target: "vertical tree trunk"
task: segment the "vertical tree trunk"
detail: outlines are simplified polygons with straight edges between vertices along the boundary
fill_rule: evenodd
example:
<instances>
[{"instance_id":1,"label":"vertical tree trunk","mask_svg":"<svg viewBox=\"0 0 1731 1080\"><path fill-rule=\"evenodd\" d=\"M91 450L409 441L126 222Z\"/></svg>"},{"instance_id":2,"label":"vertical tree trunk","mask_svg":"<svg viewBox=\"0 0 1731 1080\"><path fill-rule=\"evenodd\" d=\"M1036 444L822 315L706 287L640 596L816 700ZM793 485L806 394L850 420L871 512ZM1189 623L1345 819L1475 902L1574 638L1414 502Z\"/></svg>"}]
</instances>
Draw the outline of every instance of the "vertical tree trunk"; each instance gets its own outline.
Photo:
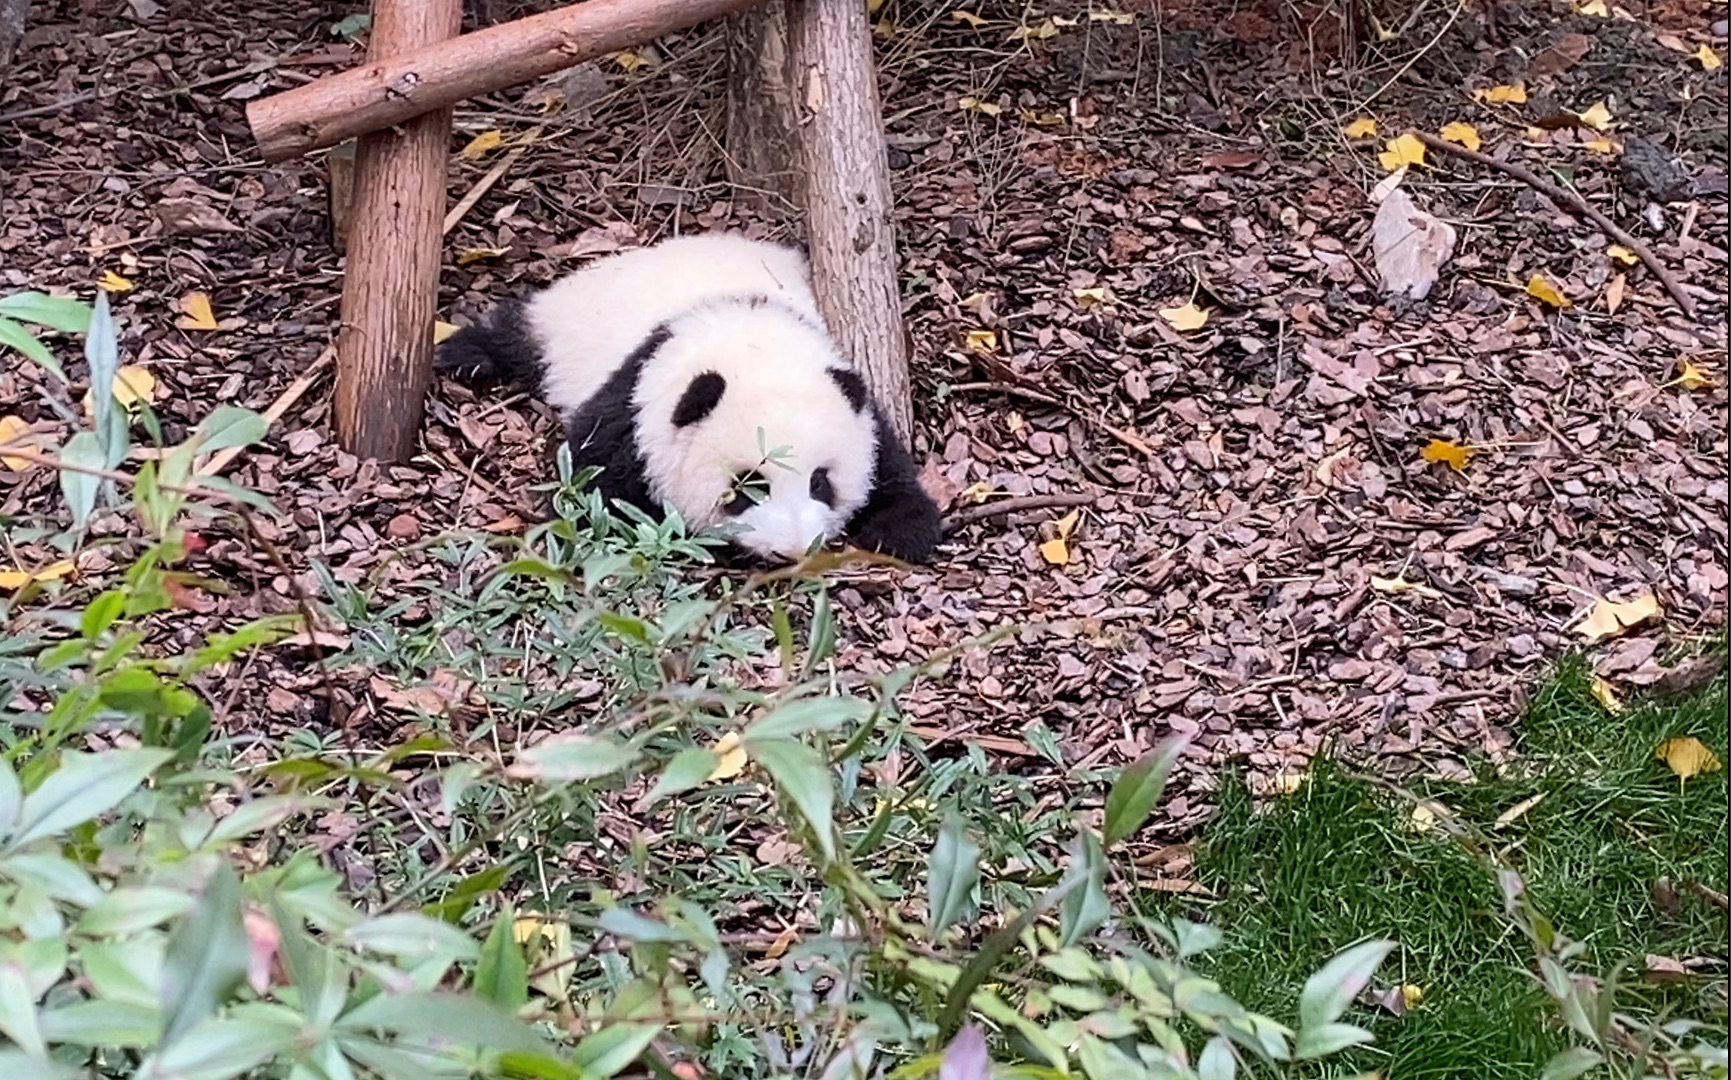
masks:
<instances>
[{"instance_id":1,"label":"vertical tree trunk","mask_svg":"<svg viewBox=\"0 0 1731 1080\"><path fill-rule=\"evenodd\" d=\"M775 211L804 205L798 146L798 116L789 69L786 0L767 0L761 5L728 18L726 26L728 65L726 154L730 180L739 195Z\"/></svg>"},{"instance_id":2,"label":"vertical tree trunk","mask_svg":"<svg viewBox=\"0 0 1731 1080\"><path fill-rule=\"evenodd\" d=\"M451 110L445 107L359 138L355 153L334 407L338 443L357 456L403 461L414 451L424 412L424 399L430 378ZM370 63L458 34L462 0L374 0L368 59Z\"/></svg>"},{"instance_id":3,"label":"vertical tree trunk","mask_svg":"<svg viewBox=\"0 0 1731 1080\"><path fill-rule=\"evenodd\" d=\"M19 41L22 37L25 29L30 0L0 0L0 74L4 74L10 65Z\"/></svg>"},{"instance_id":4,"label":"vertical tree trunk","mask_svg":"<svg viewBox=\"0 0 1731 1080\"><path fill-rule=\"evenodd\" d=\"M808 239L819 306L843 350L857 366L904 444L911 439L912 415L906 332L901 316L898 262L891 216L891 193L870 27L862 0L788 0L789 50L796 100L803 112L800 139Z\"/></svg>"}]
</instances>

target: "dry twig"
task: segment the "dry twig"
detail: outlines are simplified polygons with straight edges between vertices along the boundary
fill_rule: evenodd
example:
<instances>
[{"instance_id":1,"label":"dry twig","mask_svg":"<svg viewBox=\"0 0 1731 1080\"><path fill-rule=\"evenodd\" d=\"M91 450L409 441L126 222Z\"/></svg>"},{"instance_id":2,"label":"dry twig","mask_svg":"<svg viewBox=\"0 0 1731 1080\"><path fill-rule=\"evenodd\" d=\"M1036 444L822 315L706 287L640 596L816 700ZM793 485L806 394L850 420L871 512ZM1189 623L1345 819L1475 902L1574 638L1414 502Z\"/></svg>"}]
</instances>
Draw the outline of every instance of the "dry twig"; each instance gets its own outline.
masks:
<instances>
[{"instance_id":1,"label":"dry twig","mask_svg":"<svg viewBox=\"0 0 1731 1080\"><path fill-rule=\"evenodd\" d=\"M1092 505L1096 500L1095 496L1083 493L1060 493L1007 498L982 505L962 509L944 518L944 532L949 535L964 526L1019 512L1051 508L1065 508Z\"/></svg>"},{"instance_id":2,"label":"dry twig","mask_svg":"<svg viewBox=\"0 0 1731 1080\"><path fill-rule=\"evenodd\" d=\"M1523 182L1560 204L1568 206L1592 220L1604 233L1634 253L1659 280L1687 317L1694 321L1696 317L1694 304L1676 279L1651 250L1586 200L1580 193L1543 179L1525 167L1497 159L1421 131L1410 131L1413 135L1428 147L1502 172Z\"/></svg>"}]
</instances>

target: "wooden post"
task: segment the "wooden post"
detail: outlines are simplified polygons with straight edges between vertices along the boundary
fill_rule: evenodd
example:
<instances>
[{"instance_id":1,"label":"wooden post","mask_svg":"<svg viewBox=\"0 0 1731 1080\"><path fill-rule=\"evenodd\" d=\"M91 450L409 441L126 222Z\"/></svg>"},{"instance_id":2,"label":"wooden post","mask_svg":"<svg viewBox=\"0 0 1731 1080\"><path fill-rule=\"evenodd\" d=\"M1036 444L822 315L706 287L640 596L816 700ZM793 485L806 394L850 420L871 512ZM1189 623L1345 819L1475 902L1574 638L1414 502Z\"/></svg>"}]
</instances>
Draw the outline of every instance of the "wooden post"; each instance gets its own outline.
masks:
<instances>
[{"instance_id":1,"label":"wooden post","mask_svg":"<svg viewBox=\"0 0 1731 1080\"><path fill-rule=\"evenodd\" d=\"M353 169L351 212L337 354L334 417L339 444L356 456L400 461L415 451L430 379L451 111L448 106L358 138ZM392 57L460 33L461 0L374 0L368 66L382 66Z\"/></svg>"},{"instance_id":2,"label":"wooden post","mask_svg":"<svg viewBox=\"0 0 1731 1080\"><path fill-rule=\"evenodd\" d=\"M452 105L461 100L520 84L596 57L637 45L678 29L743 10L759 0L585 0L447 40L404 46L388 54L380 54L381 28L375 23L367 64L249 103L246 113L254 138L266 163L279 162ZM443 16L446 0L426 0Z\"/></svg>"},{"instance_id":3,"label":"wooden post","mask_svg":"<svg viewBox=\"0 0 1731 1080\"><path fill-rule=\"evenodd\" d=\"M17 46L24 33L30 4L30 0L0 0L0 73L4 73L9 66Z\"/></svg>"},{"instance_id":4,"label":"wooden post","mask_svg":"<svg viewBox=\"0 0 1731 1080\"><path fill-rule=\"evenodd\" d=\"M787 0L767 0L758 7L729 17L726 28L727 60L727 134L725 147L730 181L738 196L775 211L803 206L805 199L798 141L798 111L794 101L788 55Z\"/></svg>"},{"instance_id":5,"label":"wooden post","mask_svg":"<svg viewBox=\"0 0 1731 1080\"><path fill-rule=\"evenodd\" d=\"M912 415L906 334L901 314L898 264L891 213L891 193L870 27L863 0L788 0L789 57L795 99L803 114L799 135L808 241L818 305L844 353L852 359L904 444L911 439Z\"/></svg>"}]
</instances>

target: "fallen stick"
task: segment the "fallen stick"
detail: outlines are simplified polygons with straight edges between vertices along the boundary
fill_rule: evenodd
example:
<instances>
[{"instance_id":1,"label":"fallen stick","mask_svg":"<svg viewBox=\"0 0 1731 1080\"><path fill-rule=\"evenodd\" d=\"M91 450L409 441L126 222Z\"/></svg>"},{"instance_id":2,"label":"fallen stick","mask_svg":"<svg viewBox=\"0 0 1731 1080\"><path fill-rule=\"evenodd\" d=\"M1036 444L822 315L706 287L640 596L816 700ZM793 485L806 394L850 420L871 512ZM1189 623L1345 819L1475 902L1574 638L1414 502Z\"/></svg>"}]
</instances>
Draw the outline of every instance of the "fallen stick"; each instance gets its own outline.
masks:
<instances>
[{"instance_id":1,"label":"fallen stick","mask_svg":"<svg viewBox=\"0 0 1731 1080\"><path fill-rule=\"evenodd\" d=\"M1067 508L1091 505L1096 501L1094 496L1078 493L1061 493L1056 494L1013 497L959 510L944 519L944 531L948 534L964 526L1016 513L1049 508Z\"/></svg>"},{"instance_id":2,"label":"fallen stick","mask_svg":"<svg viewBox=\"0 0 1731 1080\"><path fill-rule=\"evenodd\" d=\"M250 103L246 117L265 163L276 163L393 125L456 102L525 82L751 6L757 0L586 0L385 57L371 57L362 65Z\"/></svg>"},{"instance_id":3,"label":"fallen stick","mask_svg":"<svg viewBox=\"0 0 1731 1080\"><path fill-rule=\"evenodd\" d=\"M1634 253L1656 277L1689 319L1697 319L1694 304L1677 280L1648 247L1614 222L1604 213L1590 203L1578 192L1543 179L1525 167L1500 160L1424 132L1409 132L1428 147L1504 173L1521 181L1560 204L1567 205L1591 220L1607 235Z\"/></svg>"},{"instance_id":4,"label":"fallen stick","mask_svg":"<svg viewBox=\"0 0 1731 1080\"><path fill-rule=\"evenodd\" d=\"M517 145L507 152L499 162L481 178L459 202L452 207L445 217L442 226L442 233L447 235L494 185L499 181L543 130L539 125L523 135Z\"/></svg>"},{"instance_id":5,"label":"fallen stick","mask_svg":"<svg viewBox=\"0 0 1731 1080\"><path fill-rule=\"evenodd\" d=\"M307 369L278 396L262 415L268 425L274 425L306 392L318 379L330 364L335 354L335 345L328 345ZM195 476L214 476L219 474L247 449L244 445L224 449L214 454L196 469Z\"/></svg>"}]
</instances>

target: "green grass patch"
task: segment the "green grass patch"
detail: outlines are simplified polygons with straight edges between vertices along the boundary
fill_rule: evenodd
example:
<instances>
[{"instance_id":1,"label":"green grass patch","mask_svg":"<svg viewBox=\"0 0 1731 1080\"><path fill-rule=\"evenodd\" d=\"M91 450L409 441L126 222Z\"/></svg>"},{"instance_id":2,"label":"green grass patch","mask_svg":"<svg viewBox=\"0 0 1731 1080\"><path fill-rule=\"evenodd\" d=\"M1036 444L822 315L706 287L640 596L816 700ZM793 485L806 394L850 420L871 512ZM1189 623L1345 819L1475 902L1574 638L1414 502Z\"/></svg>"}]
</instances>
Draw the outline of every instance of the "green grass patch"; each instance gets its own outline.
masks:
<instances>
[{"instance_id":1,"label":"green grass patch","mask_svg":"<svg viewBox=\"0 0 1731 1080\"><path fill-rule=\"evenodd\" d=\"M1440 829L1414 825L1411 802L1332 763L1320 760L1298 792L1258 808L1242 785L1229 785L1197 856L1202 882L1222 897L1210 916L1228 935L1212 958L1212 973L1249 1008L1279 1012L1318 964L1362 936L1387 936L1402 945L1379 972L1379 984L1404 983L1422 988L1423 1002L1402 1017L1364 1010L1378 1044L1321 1076L1377 1067L1391 1080L1532 1078L1568 1040L1557 1011L1532 977L1533 948L1505 916L1497 883L1478 859ZM1727 878L1727 786L1723 770L1681 783L1654 751L1666 739L1693 736L1726 759L1727 695L1722 642L1720 673L1708 686L1677 700L1641 703L1613 717L1593 697L1591 671L1577 659L1563 663L1538 690L1521 730L1519 763L1504 770L1483 767L1474 783L1429 782L1416 788L1486 836L1501 862L1523 874L1535 903L1564 936L1587 945L1573 969L1603 976L1625 960L1641 973L1647 956L1717 959L1709 977L1665 984L1632 977L1617 996L1618 1009L1725 1024L1726 912L1690 889L1692 884L1723 891ZM1501 824L1498 820L1530 801L1529 808Z\"/></svg>"}]
</instances>

